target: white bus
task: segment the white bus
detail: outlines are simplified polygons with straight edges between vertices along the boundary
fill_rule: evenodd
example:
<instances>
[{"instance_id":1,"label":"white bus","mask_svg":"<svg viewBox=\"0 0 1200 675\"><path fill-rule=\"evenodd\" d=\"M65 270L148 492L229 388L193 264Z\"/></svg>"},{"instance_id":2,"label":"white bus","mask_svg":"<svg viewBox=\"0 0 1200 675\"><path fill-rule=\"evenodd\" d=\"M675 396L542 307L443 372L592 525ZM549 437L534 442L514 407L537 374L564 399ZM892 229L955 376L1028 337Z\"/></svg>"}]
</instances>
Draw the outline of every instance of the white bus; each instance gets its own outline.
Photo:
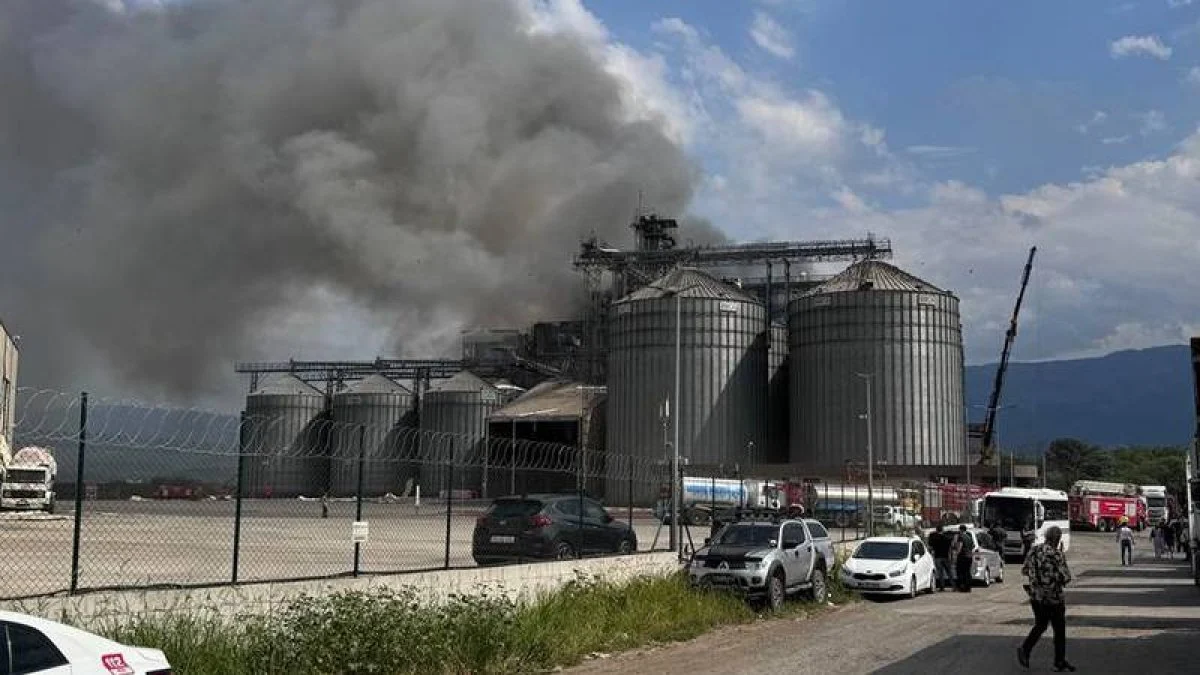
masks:
<instances>
[{"instance_id":1,"label":"white bus","mask_svg":"<svg viewBox=\"0 0 1200 675\"><path fill-rule=\"evenodd\" d=\"M984 496L982 505L981 522L985 524L998 524L1006 533L1003 555L1021 558L1023 551L1021 531L1032 527L1036 535L1036 543L1043 543L1046 530L1054 525L1062 530L1062 547L1064 551L1069 550L1071 537L1068 510L1068 497L1065 492L1052 489L1003 487Z\"/></svg>"}]
</instances>

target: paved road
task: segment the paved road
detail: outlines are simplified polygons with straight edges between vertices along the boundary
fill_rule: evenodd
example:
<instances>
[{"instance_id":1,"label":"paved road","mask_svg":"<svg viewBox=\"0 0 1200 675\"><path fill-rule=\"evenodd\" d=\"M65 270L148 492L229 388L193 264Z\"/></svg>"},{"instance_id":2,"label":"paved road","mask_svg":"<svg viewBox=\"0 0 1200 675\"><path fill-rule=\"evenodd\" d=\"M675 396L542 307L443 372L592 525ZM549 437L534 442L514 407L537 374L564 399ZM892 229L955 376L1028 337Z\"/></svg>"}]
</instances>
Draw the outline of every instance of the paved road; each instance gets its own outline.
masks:
<instances>
[{"instance_id":1,"label":"paved road","mask_svg":"<svg viewBox=\"0 0 1200 675\"><path fill-rule=\"evenodd\" d=\"M593 661L567 672L578 673L685 673L689 675L741 673L840 674L849 673L920 673L961 672L976 675L1025 672L1015 662L1015 649L1033 622L1015 566L1009 566L1007 582L967 594L941 593L910 600L860 602L814 620L767 622L721 630L688 643ZM1182 561L1155 561L1142 541L1134 567L1121 567L1111 535L1075 533L1069 560L1076 578L1068 593L1068 659L1083 673L1167 673L1200 672L1200 590L1193 586ZM1052 634L1048 630L1033 655L1031 672L1052 672Z\"/></svg>"}]
</instances>

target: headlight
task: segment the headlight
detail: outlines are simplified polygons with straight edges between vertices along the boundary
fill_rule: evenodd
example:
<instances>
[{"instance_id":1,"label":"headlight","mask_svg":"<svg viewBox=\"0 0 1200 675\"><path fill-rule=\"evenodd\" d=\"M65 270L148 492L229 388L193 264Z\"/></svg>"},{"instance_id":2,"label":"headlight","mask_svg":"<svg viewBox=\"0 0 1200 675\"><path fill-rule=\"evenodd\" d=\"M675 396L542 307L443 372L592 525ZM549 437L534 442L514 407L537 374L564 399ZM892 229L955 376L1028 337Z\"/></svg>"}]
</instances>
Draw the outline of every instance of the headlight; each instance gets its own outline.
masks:
<instances>
[{"instance_id":1,"label":"headlight","mask_svg":"<svg viewBox=\"0 0 1200 675\"><path fill-rule=\"evenodd\" d=\"M690 567L697 568L703 567L705 563L705 558L700 556L693 556L689 564Z\"/></svg>"},{"instance_id":2,"label":"headlight","mask_svg":"<svg viewBox=\"0 0 1200 675\"><path fill-rule=\"evenodd\" d=\"M745 559L746 570L757 570L762 568L764 563L759 559Z\"/></svg>"},{"instance_id":3,"label":"headlight","mask_svg":"<svg viewBox=\"0 0 1200 675\"><path fill-rule=\"evenodd\" d=\"M904 569L899 569L889 573L889 577L895 578L904 575L907 571Z\"/></svg>"}]
</instances>

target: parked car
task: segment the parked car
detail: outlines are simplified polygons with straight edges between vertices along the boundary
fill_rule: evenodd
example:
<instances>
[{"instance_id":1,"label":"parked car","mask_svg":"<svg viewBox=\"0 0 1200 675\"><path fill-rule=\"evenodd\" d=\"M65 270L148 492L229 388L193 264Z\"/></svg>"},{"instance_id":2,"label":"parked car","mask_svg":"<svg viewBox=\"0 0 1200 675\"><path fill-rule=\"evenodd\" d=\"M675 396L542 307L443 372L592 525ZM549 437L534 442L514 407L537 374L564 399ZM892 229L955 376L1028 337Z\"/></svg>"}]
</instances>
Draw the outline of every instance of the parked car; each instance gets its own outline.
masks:
<instances>
[{"instance_id":1,"label":"parked car","mask_svg":"<svg viewBox=\"0 0 1200 675\"><path fill-rule=\"evenodd\" d=\"M772 611L782 606L787 595L805 591L813 600L824 601L828 596L827 575L835 566L836 560L831 540L824 526L816 520L761 518L743 520L726 525L690 558L687 570L690 583L698 587L725 588L743 593L749 600L764 602Z\"/></svg>"},{"instance_id":2,"label":"parked car","mask_svg":"<svg viewBox=\"0 0 1200 675\"><path fill-rule=\"evenodd\" d=\"M895 530L910 530L916 527L918 523L917 517L900 506L890 505L874 506L873 513L873 519L876 525Z\"/></svg>"},{"instance_id":3,"label":"parked car","mask_svg":"<svg viewBox=\"0 0 1200 675\"><path fill-rule=\"evenodd\" d=\"M172 669L164 653L160 650L124 645L83 630L53 621L19 613L0 611L0 673L22 675L171 675Z\"/></svg>"},{"instance_id":4,"label":"parked car","mask_svg":"<svg viewBox=\"0 0 1200 675\"><path fill-rule=\"evenodd\" d=\"M972 580L980 582L985 586L990 586L992 582L1003 582L1005 569L1004 557L998 546L987 531L981 528L969 528L966 532L972 555Z\"/></svg>"},{"instance_id":5,"label":"parked car","mask_svg":"<svg viewBox=\"0 0 1200 675\"><path fill-rule=\"evenodd\" d=\"M914 597L920 592L931 592L937 587L933 558L922 541L915 537L871 537L862 542L851 556L842 564L841 577L843 585L866 594L903 595Z\"/></svg>"},{"instance_id":6,"label":"parked car","mask_svg":"<svg viewBox=\"0 0 1200 675\"><path fill-rule=\"evenodd\" d=\"M537 494L504 497L494 500L484 515L477 519L472 538L472 555L477 564L484 565L540 559L569 559L581 555L604 554L627 554L637 551L636 535L628 523L615 520L597 500L572 494Z\"/></svg>"}]
</instances>

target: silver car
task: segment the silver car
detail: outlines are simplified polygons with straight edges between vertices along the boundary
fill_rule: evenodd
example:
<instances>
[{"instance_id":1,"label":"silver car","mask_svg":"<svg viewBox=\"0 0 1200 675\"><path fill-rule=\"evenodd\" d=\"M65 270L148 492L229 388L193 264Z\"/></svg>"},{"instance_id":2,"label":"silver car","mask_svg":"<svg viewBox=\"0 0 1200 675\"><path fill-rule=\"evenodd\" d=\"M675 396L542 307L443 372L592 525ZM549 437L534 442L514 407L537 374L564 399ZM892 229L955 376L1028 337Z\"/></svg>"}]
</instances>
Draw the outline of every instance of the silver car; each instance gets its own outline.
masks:
<instances>
[{"instance_id":1,"label":"silver car","mask_svg":"<svg viewBox=\"0 0 1200 675\"><path fill-rule=\"evenodd\" d=\"M969 541L972 560L971 570L973 580L988 586L993 582L1004 582L1004 558L997 544L986 529L980 528L969 528L966 533Z\"/></svg>"}]
</instances>

